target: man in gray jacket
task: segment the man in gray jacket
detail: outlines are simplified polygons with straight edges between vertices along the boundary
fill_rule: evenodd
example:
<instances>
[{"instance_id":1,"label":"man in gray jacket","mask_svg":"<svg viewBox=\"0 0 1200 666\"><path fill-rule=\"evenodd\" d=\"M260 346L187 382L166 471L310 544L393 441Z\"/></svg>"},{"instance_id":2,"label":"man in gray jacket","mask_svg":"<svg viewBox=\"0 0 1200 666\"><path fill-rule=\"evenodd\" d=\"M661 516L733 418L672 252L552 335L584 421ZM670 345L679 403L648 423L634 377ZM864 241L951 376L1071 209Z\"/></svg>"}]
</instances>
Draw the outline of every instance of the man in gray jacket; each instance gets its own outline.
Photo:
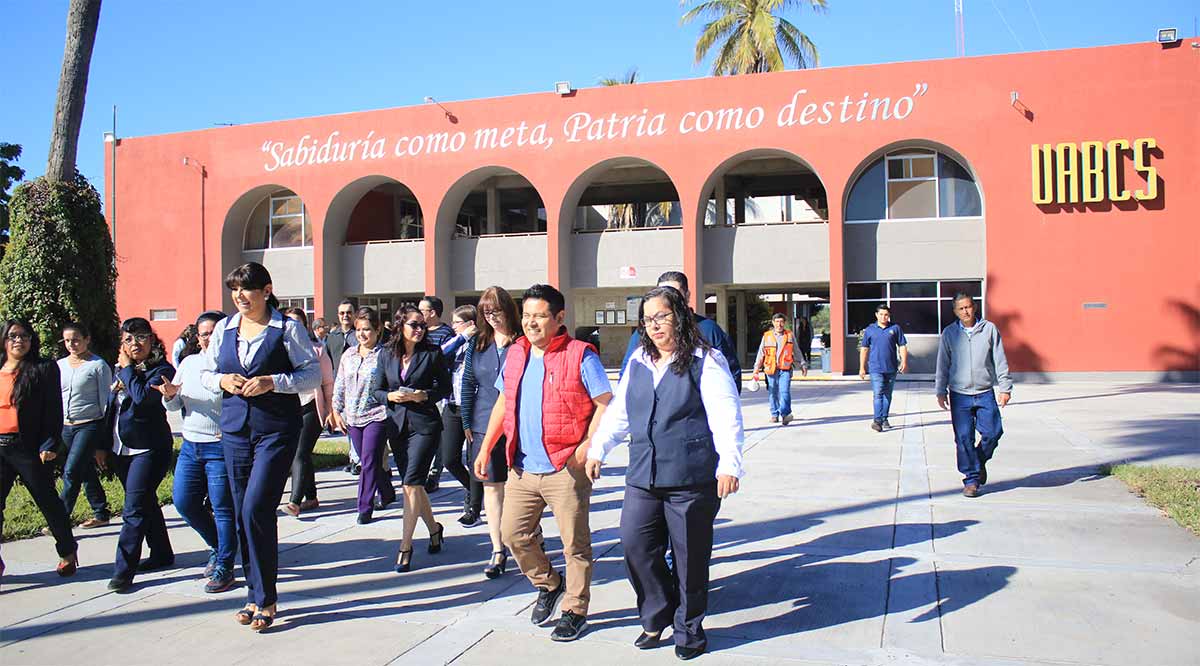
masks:
<instances>
[{"instance_id":1,"label":"man in gray jacket","mask_svg":"<svg viewBox=\"0 0 1200 666\"><path fill-rule=\"evenodd\" d=\"M937 360L935 391L941 409L949 409L957 447L957 467L964 476L963 496L976 498L987 481L986 464L993 454L1003 432L1000 411L1010 400L1013 385L999 332L991 322L976 318L977 308L972 297L963 292L954 296L954 309L958 321L945 328L940 336ZM977 446L975 439L976 430L981 437ZM998 398L992 390L999 387Z\"/></svg>"}]
</instances>

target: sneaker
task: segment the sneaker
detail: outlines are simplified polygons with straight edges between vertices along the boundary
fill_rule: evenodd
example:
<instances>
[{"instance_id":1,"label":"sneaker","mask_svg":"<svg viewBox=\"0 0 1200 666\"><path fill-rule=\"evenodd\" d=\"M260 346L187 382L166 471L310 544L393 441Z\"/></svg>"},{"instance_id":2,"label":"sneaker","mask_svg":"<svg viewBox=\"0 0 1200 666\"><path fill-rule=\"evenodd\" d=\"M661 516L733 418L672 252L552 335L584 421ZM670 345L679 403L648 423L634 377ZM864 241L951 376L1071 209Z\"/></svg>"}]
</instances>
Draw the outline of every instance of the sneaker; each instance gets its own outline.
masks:
<instances>
[{"instance_id":1,"label":"sneaker","mask_svg":"<svg viewBox=\"0 0 1200 666\"><path fill-rule=\"evenodd\" d=\"M877 432L883 432L883 427L881 421L872 421L871 429Z\"/></svg>"},{"instance_id":2,"label":"sneaker","mask_svg":"<svg viewBox=\"0 0 1200 666\"><path fill-rule=\"evenodd\" d=\"M793 421L793 415L790 414L782 416L782 426L786 426Z\"/></svg>"},{"instance_id":3,"label":"sneaker","mask_svg":"<svg viewBox=\"0 0 1200 666\"><path fill-rule=\"evenodd\" d=\"M972 483L966 485L961 493L966 497L971 498L979 497L980 493L978 484Z\"/></svg>"},{"instance_id":4,"label":"sneaker","mask_svg":"<svg viewBox=\"0 0 1200 666\"><path fill-rule=\"evenodd\" d=\"M530 617L531 623L537 626L542 626L550 619L557 607L565 590L565 576L562 576L558 587L552 590L540 590L537 599Z\"/></svg>"},{"instance_id":5,"label":"sneaker","mask_svg":"<svg viewBox=\"0 0 1200 666\"><path fill-rule=\"evenodd\" d=\"M885 418L881 423L882 428L885 430L890 430L893 428L892 427L888 419Z\"/></svg>"},{"instance_id":6,"label":"sneaker","mask_svg":"<svg viewBox=\"0 0 1200 666\"><path fill-rule=\"evenodd\" d=\"M204 570L204 578L211 578L217 569L218 565L217 555L215 551L210 551L210 556Z\"/></svg>"},{"instance_id":7,"label":"sneaker","mask_svg":"<svg viewBox=\"0 0 1200 666\"><path fill-rule=\"evenodd\" d=\"M465 527L470 527L480 523L480 518L479 514L475 509L468 507L458 519L458 522Z\"/></svg>"},{"instance_id":8,"label":"sneaker","mask_svg":"<svg viewBox=\"0 0 1200 666\"><path fill-rule=\"evenodd\" d=\"M214 594L226 591L233 587L235 580L232 570L221 567L217 567L204 587L205 592Z\"/></svg>"},{"instance_id":9,"label":"sneaker","mask_svg":"<svg viewBox=\"0 0 1200 666\"><path fill-rule=\"evenodd\" d=\"M359 476L361 472L361 464L354 464L351 469L350 473L355 476Z\"/></svg>"},{"instance_id":10,"label":"sneaker","mask_svg":"<svg viewBox=\"0 0 1200 666\"><path fill-rule=\"evenodd\" d=\"M576 614L571 611L565 611L557 622L555 627L551 634L551 640L559 642L566 642L575 640L581 636L587 628L586 617L581 615Z\"/></svg>"},{"instance_id":11,"label":"sneaker","mask_svg":"<svg viewBox=\"0 0 1200 666\"><path fill-rule=\"evenodd\" d=\"M100 518L94 517L86 520L78 526L82 529L93 529L109 525L111 519L107 518Z\"/></svg>"}]
</instances>

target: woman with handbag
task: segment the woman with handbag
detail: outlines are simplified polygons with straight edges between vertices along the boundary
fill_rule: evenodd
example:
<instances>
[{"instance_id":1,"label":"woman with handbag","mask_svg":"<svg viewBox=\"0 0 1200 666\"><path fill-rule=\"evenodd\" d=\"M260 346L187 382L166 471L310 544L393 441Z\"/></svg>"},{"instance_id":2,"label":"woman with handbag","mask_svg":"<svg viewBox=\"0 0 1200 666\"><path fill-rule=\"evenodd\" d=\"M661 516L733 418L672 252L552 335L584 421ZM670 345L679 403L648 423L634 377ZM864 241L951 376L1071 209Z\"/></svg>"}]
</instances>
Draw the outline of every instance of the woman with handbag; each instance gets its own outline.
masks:
<instances>
[{"instance_id":1,"label":"woman with handbag","mask_svg":"<svg viewBox=\"0 0 1200 666\"><path fill-rule=\"evenodd\" d=\"M403 535L395 571L402 573L411 570L412 542L418 518L422 518L431 536L427 550L431 554L441 552L444 539L444 527L435 521L429 499L424 487L443 426L436 402L450 395L452 376L440 348L425 340L426 324L420 310L406 305L394 315L397 330L380 360L373 387L374 398L377 403L386 405L398 446L407 452L407 464L402 479L405 502L403 518Z\"/></svg>"},{"instance_id":2,"label":"woman with handbag","mask_svg":"<svg viewBox=\"0 0 1200 666\"><path fill-rule=\"evenodd\" d=\"M3 510L15 480L19 477L50 526L60 560L57 566L58 575L72 576L78 568L77 544L73 536L68 516L56 493L50 464L59 454L55 451L62 425L62 407L57 364L41 357L38 337L31 325L21 320L7 320L0 331L3 350L0 354L0 532L3 528ZM0 576L5 565L0 559Z\"/></svg>"},{"instance_id":3,"label":"woman with handbag","mask_svg":"<svg viewBox=\"0 0 1200 666\"><path fill-rule=\"evenodd\" d=\"M117 592L129 591L137 573L153 571L172 566L175 559L156 492L170 467L173 448L173 438L163 401L162 384L171 382L176 370L167 360L166 351L146 319L137 317L123 321L120 330L121 336L116 375L108 412L111 447L95 451L96 462L103 469L113 469L124 487L125 497L114 571L107 589ZM146 561L140 561L143 539L148 543L150 553Z\"/></svg>"}]
</instances>

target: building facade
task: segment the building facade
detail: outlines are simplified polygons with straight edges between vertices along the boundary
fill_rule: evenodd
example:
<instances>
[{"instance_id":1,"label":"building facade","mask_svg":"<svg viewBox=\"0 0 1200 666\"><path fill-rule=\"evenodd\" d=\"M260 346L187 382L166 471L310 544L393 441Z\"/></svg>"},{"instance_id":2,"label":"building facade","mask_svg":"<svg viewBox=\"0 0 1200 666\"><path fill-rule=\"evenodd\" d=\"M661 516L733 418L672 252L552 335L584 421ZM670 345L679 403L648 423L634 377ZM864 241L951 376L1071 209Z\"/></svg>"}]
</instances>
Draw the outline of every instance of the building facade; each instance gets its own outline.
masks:
<instances>
[{"instance_id":1,"label":"building facade","mask_svg":"<svg viewBox=\"0 0 1200 666\"><path fill-rule=\"evenodd\" d=\"M887 301L909 337L913 371L932 372L938 330L953 322L949 297L960 290L976 296L1004 334L1013 370L1026 373L1126 373L1130 377L1194 378L1200 368L1200 156L1200 52L1186 42L1176 48L1148 44L700 79L454 102L114 140L106 153L106 198L118 254L118 307L122 316L149 316L162 336L171 338L203 309L232 307L222 276L251 259L269 267L281 300L327 317L344 297L388 311L429 292L451 304L470 302L491 284L519 293L535 281L552 283L567 293L570 327L598 342L607 363L618 361L636 315L637 299L664 270L683 270L692 282L694 307L715 317L733 334L749 359L772 310L810 318L830 339L833 372L857 372L857 332L871 321L875 304Z\"/></svg>"}]
</instances>

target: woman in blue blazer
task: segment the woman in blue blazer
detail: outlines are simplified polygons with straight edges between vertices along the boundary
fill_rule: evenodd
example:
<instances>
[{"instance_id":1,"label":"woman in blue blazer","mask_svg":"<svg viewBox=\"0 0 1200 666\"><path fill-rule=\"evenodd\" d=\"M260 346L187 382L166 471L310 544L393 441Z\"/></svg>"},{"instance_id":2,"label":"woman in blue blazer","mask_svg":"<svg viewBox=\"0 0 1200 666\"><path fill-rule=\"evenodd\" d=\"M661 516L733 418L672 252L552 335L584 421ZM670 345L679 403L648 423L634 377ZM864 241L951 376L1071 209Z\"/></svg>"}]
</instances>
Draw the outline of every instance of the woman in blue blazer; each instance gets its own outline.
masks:
<instances>
[{"instance_id":1,"label":"woman in blue blazer","mask_svg":"<svg viewBox=\"0 0 1200 666\"><path fill-rule=\"evenodd\" d=\"M423 316L415 307L405 306L394 315L395 332L380 360L374 383L374 400L387 406L394 431L396 444L407 452L406 469L401 470L405 505L403 516L403 536L396 566L397 572L405 572L411 568L412 542L418 517L423 519L430 534L428 553L441 552L444 530L434 519L429 499L424 486L444 426L436 403L448 396L452 389L452 379L448 364L439 348L425 340L426 326Z\"/></svg>"},{"instance_id":2,"label":"woman in blue blazer","mask_svg":"<svg viewBox=\"0 0 1200 666\"><path fill-rule=\"evenodd\" d=\"M126 490L114 572L107 589L124 593L131 587L136 573L158 570L174 564L174 555L156 492L171 464L173 438L162 399L161 385L173 379L175 370L167 360L164 347L146 319L138 317L125 320L121 326L121 342L111 399L107 413L111 437L109 450L96 451L96 460L102 469L113 468ZM139 562L143 539L149 544L150 554L144 562Z\"/></svg>"}]
</instances>

